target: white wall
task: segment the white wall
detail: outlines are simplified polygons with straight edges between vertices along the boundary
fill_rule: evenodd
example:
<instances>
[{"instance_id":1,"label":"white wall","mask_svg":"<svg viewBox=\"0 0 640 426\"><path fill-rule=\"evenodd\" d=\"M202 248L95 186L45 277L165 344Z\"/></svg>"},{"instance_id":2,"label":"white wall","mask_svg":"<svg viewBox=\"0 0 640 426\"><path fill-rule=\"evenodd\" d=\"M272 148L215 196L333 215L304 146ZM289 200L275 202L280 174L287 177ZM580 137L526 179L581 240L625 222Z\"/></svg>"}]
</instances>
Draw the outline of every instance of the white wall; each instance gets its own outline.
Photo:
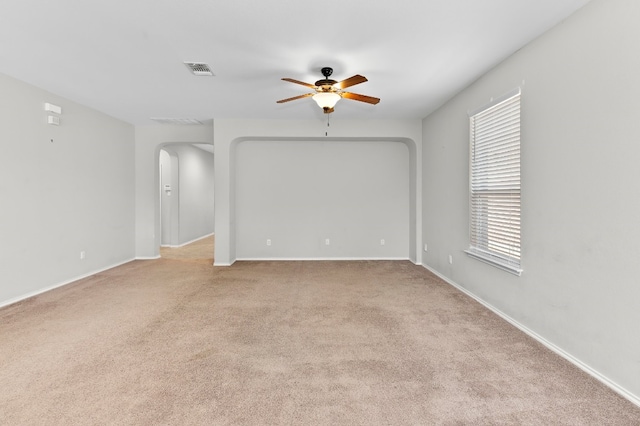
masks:
<instances>
[{"instance_id":1,"label":"white wall","mask_svg":"<svg viewBox=\"0 0 640 426\"><path fill-rule=\"evenodd\" d=\"M159 257L160 238L159 189L159 157L161 148L167 144L184 143L213 143L213 132L212 123L200 125L173 125L163 124L144 126L135 126L135 177L136 199L136 227L135 231L136 251L136 257L140 259Z\"/></svg>"},{"instance_id":2,"label":"white wall","mask_svg":"<svg viewBox=\"0 0 640 426\"><path fill-rule=\"evenodd\" d=\"M640 199L640 142L640 57L638 53L640 2L633 0L594 0L570 18L523 49L462 92L423 122L424 154L424 242L428 244L428 252L424 253L424 264L440 273L606 378L633 399L640 395L639 281ZM479 106L522 84L522 252L523 276L517 277L465 256L462 251L468 247L468 111ZM455 258L452 266L447 263L449 253Z\"/></svg>"},{"instance_id":3,"label":"white wall","mask_svg":"<svg viewBox=\"0 0 640 426\"><path fill-rule=\"evenodd\" d=\"M3 199L0 214L1 239L0 252L0 306L132 259L134 255L134 133L133 126L4 75L0 75L0 137L3 159L0 169L0 193ZM62 107L61 126L54 126L46 124L45 101ZM80 251L85 251L85 260L80 259Z\"/></svg>"},{"instance_id":4,"label":"white wall","mask_svg":"<svg viewBox=\"0 0 640 426\"><path fill-rule=\"evenodd\" d=\"M166 146L177 154L179 175L179 244L181 245L214 233L214 154L191 145L181 144Z\"/></svg>"},{"instance_id":5,"label":"white wall","mask_svg":"<svg viewBox=\"0 0 640 426\"><path fill-rule=\"evenodd\" d=\"M238 259L280 259L371 258L409 259L409 175L410 165L409 150L405 144L393 142L341 141L248 141L238 143L236 154L236 243ZM267 247L266 240L272 241Z\"/></svg>"},{"instance_id":6,"label":"white wall","mask_svg":"<svg viewBox=\"0 0 640 426\"><path fill-rule=\"evenodd\" d=\"M159 160L160 164L160 194L161 210L160 214L161 218L161 246L179 246L179 191L178 168L178 159L176 153L171 153L166 148L160 150ZM165 185L169 185L169 190L165 189Z\"/></svg>"}]
</instances>

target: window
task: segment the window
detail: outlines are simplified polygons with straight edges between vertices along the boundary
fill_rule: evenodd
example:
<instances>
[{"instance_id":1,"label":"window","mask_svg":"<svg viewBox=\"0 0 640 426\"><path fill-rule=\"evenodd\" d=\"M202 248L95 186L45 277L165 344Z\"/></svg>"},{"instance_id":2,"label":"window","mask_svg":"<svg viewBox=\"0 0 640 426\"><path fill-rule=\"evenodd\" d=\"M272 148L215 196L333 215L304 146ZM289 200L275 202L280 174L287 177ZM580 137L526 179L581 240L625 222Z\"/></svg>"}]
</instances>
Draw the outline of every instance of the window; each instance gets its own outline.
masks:
<instances>
[{"instance_id":1,"label":"window","mask_svg":"<svg viewBox=\"0 0 640 426\"><path fill-rule=\"evenodd\" d=\"M493 265L517 275L521 274L520 212L521 207L520 162L520 89L517 89L469 114L470 118L470 246L466 253L475 258Z\"/></svg>"}]
</instances>

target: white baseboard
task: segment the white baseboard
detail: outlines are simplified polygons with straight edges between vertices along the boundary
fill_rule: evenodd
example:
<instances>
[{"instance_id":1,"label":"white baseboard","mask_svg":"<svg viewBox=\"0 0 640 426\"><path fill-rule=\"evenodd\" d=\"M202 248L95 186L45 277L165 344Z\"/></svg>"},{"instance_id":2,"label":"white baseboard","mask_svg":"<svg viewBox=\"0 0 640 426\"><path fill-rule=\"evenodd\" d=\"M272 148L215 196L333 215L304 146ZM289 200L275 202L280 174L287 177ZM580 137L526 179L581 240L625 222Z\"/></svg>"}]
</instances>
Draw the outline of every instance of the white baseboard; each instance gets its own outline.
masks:
<instances>
[{"instance_id":1,"label":"white baseboard","mask_svg":"<svg viewBox=\"0 0 640 426\"><path fill-rule=\"evenodd\" d=\"M48 287L31 292L25 294L11 299L0 302L0 308L19 302L55 289L72 283L77 281L105 271L122 265L130 262L136 259L131 259L124 261L83 275Z\"/></svg>"},{"instance_id":2,"label":"white baseboard","mask_svg":"<svg viewBox=\"0 0 640 426\"><path fill-rule=\"evenodd\" d=\"M427 265L421 265L444 281L478 302L523 332L554 352L573 364L580 369L593 377L640 408L640 397L632 393L565 351L561 348L550 342L542 336L517 321L453 281Z\"/></svg>"},{"instance_id":3,"label":"white baseboard","mask_svg":"<svg viewBox=\"0 0 640 426\"><path fill-rule=\"evenodd\" d=\"M272 257L268 258L239 258L235 260L240 261L272 261L276 262L283 261L412 261L407 258L400 258L386 257L382 258L362 257L324 257L302 258L276 258Z\"/></svg>"},{"instance_id":4,"label":"white baseboard","mask_svg":"<svg viewBox=\"0 0 640 426\"><path fill-rule=\"evenodd\" d=\"M246 257L248 258L237 258L230 262L226 263L219 263L214 260L214 266L229 266L233 265L237 261L271 261L275 262L294 261L364 261L368 260L375 261L385 261L389 260L394 261L410 261L417 265L417 264L410 259L406 258L381 258L359 257L337 258L333 257L323 258L324 257L306 258L252 258Z\"/></svg>"},{"instance_id":5,"label":"white baseboard","mask_svg":"<svg viewBox=\"0 0 640 426\"><path fill-rule=\"evenodd\" d=\"M137 260L156 260L161 258L161 256L159 255L155 256L138 256L134 259Z\"/></svg>"}]
</instances>

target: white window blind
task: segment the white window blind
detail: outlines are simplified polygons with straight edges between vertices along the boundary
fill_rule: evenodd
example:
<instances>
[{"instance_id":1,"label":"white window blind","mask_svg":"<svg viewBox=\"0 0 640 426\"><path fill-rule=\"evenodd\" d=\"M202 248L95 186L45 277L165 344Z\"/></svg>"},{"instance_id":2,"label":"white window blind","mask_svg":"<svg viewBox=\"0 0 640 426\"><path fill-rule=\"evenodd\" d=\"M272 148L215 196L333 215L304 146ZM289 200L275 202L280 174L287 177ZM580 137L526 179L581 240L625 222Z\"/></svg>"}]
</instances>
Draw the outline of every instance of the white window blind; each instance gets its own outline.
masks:
<instances>
[{"instance_id":1,"label":"white window blind","mask_svg":"<svg viewBox=\"0 0 640 426\"><path fill-rule=\"evenodd\" d=\"M470 114L470 248L466 251L469 255L518 275L522 273L521 264L520 218L521 204L520 161L520 90L517 89Z\"/></svg>"}]
</instances>

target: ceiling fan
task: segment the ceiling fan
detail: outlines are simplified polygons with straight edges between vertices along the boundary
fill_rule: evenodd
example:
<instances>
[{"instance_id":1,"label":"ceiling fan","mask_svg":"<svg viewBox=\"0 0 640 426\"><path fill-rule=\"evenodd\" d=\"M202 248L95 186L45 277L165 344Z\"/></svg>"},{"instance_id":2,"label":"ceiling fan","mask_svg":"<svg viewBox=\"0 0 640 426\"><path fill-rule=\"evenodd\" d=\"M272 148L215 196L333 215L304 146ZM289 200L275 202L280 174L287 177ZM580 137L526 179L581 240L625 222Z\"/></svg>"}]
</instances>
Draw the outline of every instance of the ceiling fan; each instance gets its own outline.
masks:
<instances>
[{"instance_id":1,"label":"ceiling fan","mask_svg":"<svg viewBox=\"0 0 640 426\"><path fill-rule=\"evenodd\" d=\"M321 69L324 79L319 80L312 84L289 78L282 78L282 80L301 85L313 89L314 92L309 93L277 101L277 103L283 103L303 98L312 97L323 110L325 114L333 113L335 104L342 98L354 100L371 104L378 104L381 99L373 97L362 95L344 91L343 89L368 81L364 76L359 75L355 75L339 82L328 78L333 74L333 69L329 67L325 67Z\"/></svg>"}]
</instances>

